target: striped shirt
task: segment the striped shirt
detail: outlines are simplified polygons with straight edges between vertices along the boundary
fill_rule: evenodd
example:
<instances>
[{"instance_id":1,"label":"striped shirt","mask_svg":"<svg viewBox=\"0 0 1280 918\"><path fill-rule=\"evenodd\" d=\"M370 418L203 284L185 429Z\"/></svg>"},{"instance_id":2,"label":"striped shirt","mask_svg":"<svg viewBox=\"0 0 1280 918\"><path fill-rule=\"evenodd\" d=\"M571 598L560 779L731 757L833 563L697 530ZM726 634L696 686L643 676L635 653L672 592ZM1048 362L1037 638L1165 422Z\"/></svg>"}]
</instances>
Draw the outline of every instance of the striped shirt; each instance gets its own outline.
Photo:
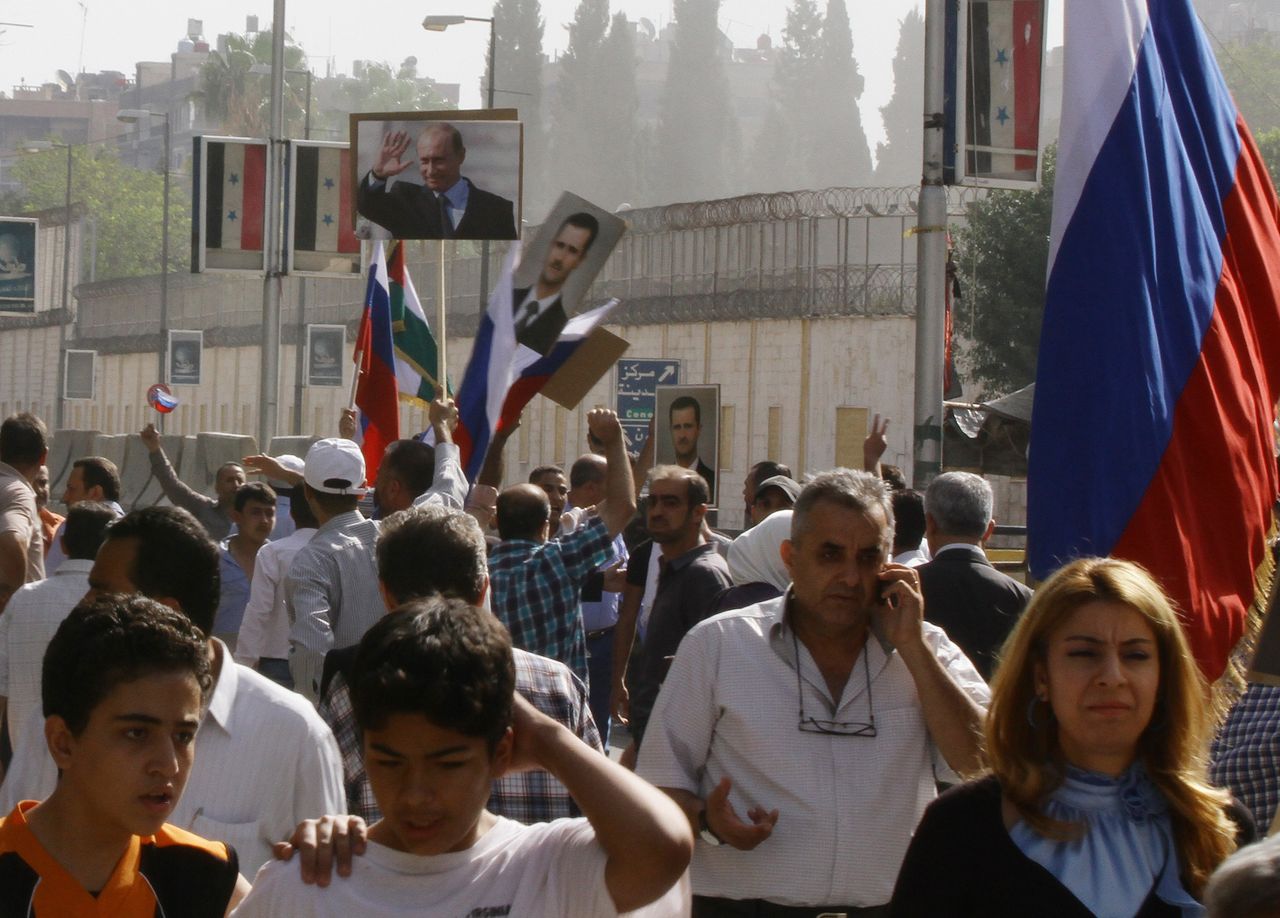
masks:
<instances>
[{"instance_id":1,"label":"striped shirt","mask_svg":"<svg viewBox=\"0 0 1280 918\"><path fill-rule=\"evenodd\" d=\"M591 715L584 684L563 664L516 649L514 653L516 690L537 709L565 726L592 748L604 753L600 736ZM372 792L364 766L362 747L353 712L349 687L343 672L333 675L319 707L320 714L333 731L341 751L349 812L373 824L382 815ZM488 807L491 812L528 824L582 815L563 784L544 770L533 770L510 774L494 781Z\"/></svg>"},{"instance_id":2,"label":"striped shirt","mask_svg":"<svg viewBox=\"0 0 1280 918\"><path fill-rule=\"evenodd\" d=\"M573 533L542 543L518 539L505 540L490 551L489 566L493 612L509 629L513 645L529 652L564 662L585 683L588 678L584 627L579 604L580 591L587 578L611 556L614 541L604 522L597 517Z\"/></svg>"},{"instance_id":3,"label":"striped shirt","mask_svg":"<svg viewBox=\"0 0 1280 918\"><path fill-rule=\"evenodd\" d=\"M14 594L0 619L0 694L8 698L8 725L11 744L16 744L26 720L41 711L41 678L44 653L57 628L88 591L88 579L93 560L68 559L48 579L25 585Z\"/></svg>"}]
</instances>

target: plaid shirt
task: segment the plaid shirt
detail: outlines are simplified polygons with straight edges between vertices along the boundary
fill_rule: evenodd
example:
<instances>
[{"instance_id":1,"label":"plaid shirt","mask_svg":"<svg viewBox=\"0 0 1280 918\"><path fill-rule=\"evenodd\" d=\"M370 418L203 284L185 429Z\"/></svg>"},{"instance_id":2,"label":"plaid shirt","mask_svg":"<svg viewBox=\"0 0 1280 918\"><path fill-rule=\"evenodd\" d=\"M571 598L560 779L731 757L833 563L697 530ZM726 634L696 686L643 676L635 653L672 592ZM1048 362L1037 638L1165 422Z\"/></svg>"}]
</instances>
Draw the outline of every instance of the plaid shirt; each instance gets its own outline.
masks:
<instances>
[{"instance_id":1,"label":"plaid shirt","mask_svg":"<svg viewBox=\"0 0 1280 918\"><path fill-rule=\"evenodd\" d=\"M493 612L509 629L513 646L566 663L584 683L588 678L584 627L579 602L581 588L590 575L612 556L613 539L603 521L597 517L580 529L544 543L516 539L503 541L489 552L490 589Z\"/></svg>"},{"instance_id":2,"label":"plaid shirt","mask_svg":"<svg viewBox=\"0 0 1280 918\"><path fill-rule=\"evenodd\" d=\"M1214 783L1230 790L1234 797L1250 810L1259 834L1265 834L1275 818L1280 799L1280 686L1250 683L1245 693L1234 706L1214 740L1211 749L1211 777Z\"/></svg>"},{"instance_id":3,"label":"plaid shirt","mask_svg":"<svg viewBox=\"0 0 1280 918\"><path fill-rule=\"evenodd\" d=\"M562 664L518 650L514 651L516 688L535 708L564 725L591 747L604 754L600 736L590 713L585 685ZM382 815L373 795L363 763L362 746L354 716L349 688L341 672L333 675L318 712L332 730L340 747L349 814L362 816L369 824L377 821ZM582 815L564 785L546 771L528 771L505 776L494 782L488 806L491 812L528 824Z\"/></svg>"}]
</instances>

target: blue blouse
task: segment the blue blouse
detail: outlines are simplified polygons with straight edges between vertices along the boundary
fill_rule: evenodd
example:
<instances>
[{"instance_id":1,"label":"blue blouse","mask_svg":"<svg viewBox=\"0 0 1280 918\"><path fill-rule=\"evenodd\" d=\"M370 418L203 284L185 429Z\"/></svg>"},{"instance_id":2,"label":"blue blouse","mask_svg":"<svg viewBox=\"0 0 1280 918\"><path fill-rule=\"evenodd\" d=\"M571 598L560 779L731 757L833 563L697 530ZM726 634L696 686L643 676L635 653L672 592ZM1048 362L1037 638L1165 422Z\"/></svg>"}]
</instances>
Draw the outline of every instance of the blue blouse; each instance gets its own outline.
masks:
<instances>
[{"instance_id":1,"label":"blue blouse","mask_svg":"<svg viewBox=\"0 0 1280 918\"><path fill-rule=\"evenodd\" d=\"M1068 766L1064 781L1045 805L1046 814L1056 819L1084 824L1085 831L1079 838L1062 842L1043 837L1021 819L1010 830L1010 836L1024 855L1042 865L1078 899L1100 918L1133 918L1153 889L1160 900L1181 909L1184 918L1205 915L1203 907L1183 888L1167 804L1140 764L1136 763L1118 779Z\"/></svg>"}]
</instances>

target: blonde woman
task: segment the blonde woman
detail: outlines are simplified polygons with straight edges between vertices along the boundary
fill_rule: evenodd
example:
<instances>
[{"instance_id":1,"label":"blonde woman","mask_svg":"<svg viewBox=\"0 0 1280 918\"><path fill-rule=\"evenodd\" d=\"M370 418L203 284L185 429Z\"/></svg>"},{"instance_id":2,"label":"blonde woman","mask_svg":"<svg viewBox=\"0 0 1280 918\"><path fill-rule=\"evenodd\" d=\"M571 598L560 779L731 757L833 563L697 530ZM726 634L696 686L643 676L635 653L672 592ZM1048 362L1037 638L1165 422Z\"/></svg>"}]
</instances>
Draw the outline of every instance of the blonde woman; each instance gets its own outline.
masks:
<instances>
[{"instance_id":1,"label":"blonde woman","mask_svg":"<svg viewBox=\"0 0 1280 918\"><path fill-rule=\"evenodd\" d=\"M894 892L892 915L1182 916L1203 914L1198 900L1210 874L1236 847L1237 826L1227 814L1229 794L1208 784L1206 688L1169 600L1143 568L1112 559L1081 559L1061 569L1040 588L1004 646L986 722L986 744L992 775L948 791L927 809L908 851Z\"/></svg>"}]
</instances>

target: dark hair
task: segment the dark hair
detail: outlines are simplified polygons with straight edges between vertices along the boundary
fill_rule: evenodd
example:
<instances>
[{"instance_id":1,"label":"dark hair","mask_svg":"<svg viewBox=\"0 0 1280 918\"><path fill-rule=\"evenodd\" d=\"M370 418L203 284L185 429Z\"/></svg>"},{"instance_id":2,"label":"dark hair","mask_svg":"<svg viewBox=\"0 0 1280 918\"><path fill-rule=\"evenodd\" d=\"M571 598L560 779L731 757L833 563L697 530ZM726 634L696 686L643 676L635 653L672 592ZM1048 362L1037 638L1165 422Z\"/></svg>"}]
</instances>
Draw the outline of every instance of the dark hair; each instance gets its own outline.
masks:
<instances>
[{"instance_id":1,"label":"dark hair","mask_svg":"<svg viewBox=\"0 0 1280 918\"><path fill-rule=\"evenodd\" d=\"M129 580L143 594L150 597L171 597L177 601L183 613L207 637L211 632L220 594L220 550L196 519L184 509L168 506L155 506L132 511L107 528L107 541L130 538L138 541Z\"/></svg>"},{"instance_id":2,"label":"dark hair","mask_svg":"<svg viewBox=\"0 0 1280 918\"><path fill-rule=\"evenodd\" d=\"M73 461L73 468L81 469L83 486L86 490L95 486L101 487L104 500L119 501L121 493L121 483L118 468L112 461L104 457L92 456Z\"/></svg>"},{"instance_id":3,"label":"dark hair","mask_svg":"<svg viewBox=\"0 0 1280 918\"><path fill-rule=\"evenodd\" d=\"M41 419L27 411L7 417L0 426L0 460L15 467L23 467L37 465L41 462L48 445L48 436L46 427Z\"/></svg>"},{"instance_id":4,"label":"dark hair","mask_svg":"<svg viewBox=\"0 0 1280 918\"><path fill-rule=\"evenodd\" d=\"M215 473L215 480L225 470L231 468L237 469L243 474L245 470L243 465L239 462L233 461L228 461L219 466Z\"/></svg>"},{"instance_id":5,"label":"dark hair","mask_svg":"<svg viewBox=\"0 0 1280 918\"><path fill-rule=\"evenodd\" d=\"M509 489L498 494L496 506L497 523L500 537L505 540L516 539L536 540L540 538L543 526L550 521L550 505L544 494L541 500L534 499L533 495Z\"/></svg>"},{"instance_id":6,"label":"dark hair","mask_svg":"<svg viewBox=\"0 0 1280 918\"><path fill-rule=\"evenodd\" d=\"M461 599L437 596L409 601L396 614L384 616L368 630L359 645L352 673L351 695L356 723L361 731L380 729L391 715L399 713L419 714L438 727L485 740L491 753L512 722L515 674L511 642L505 627L493 616Z\"/></svg>"},{"instance_id":7,"label":"dark hair","mask_svg":"<svg viewBox=\"0 0 1280 918\"><path fill-rule=\"evenodd\" d=\"M399 481L416 497L426 492L433 484L435 455L433 447L420 441L409 439L400 439L393 442L386 447L380 466Z\"/></svg>"},{"instance_id":8,"label":"dark hair","mask_svg":"<svg viewBox=\"0 0 1280 918\"><path fill-rule=\"evenodd\" d=\"M585 485L605 481L607 474L607 464L601 462L600 457L594 454L588 454L577 459L571 467L569 475L569 484L571 488L579 488Z\"/></svg>"},{"instance_id":9,"label":"dark hair","mask_svg":"<svg viewBox=\"0 0 1280 918\"><path fill-rule=\"evenodd\" d=\"M296 528L300 529L311 528L318 528L319 523L311 507L306 498L304 487L300 484L289 489L286 493L290 500L289 511Z\"/></svg>"},{"instance_id":10,"label":"dark hair","mask_svg":"<svg viewBox=\"0 0 1280 918\"><path fill-rule=\"evenodd\" d=\"M907 488L907 484L905 475L902 469L896 465L886 464L881 464L881 478L889 486L892 491L899 491Z\"/></svg>"},{"instance_id":11,"label":"dark hair","mask_svg":"<svg viewBox=\"0 0 1280 918\"><path fill-rule=\"evenodd\" d=\"M685 395L677 397L673 400L669 408L669 414L668 419L670 423L675 411L692 408L694 412L696 424L701 425L701 407L699 401L691 396Z\"/></svg>"},{"instance_id":12,"label":"dark hair","mask_svg":"<svg viewBox=\"0 0 1280 918\"><path fill-rule=\"evenodd\" d=\"M486 542L478 524L469 514L432 504L425 504L393 514L383 521L376 546L378 577L397 604L434 594L444 594L471 602L479 601L485 589L487 570Z\"/></svg>"},{"instance_id":13,"label":"dark hair","mask_svg":"<svg viewBox=\"0 0 1280 918\"><path fill-rule=\"evenodd\" d=\"M308 485L304 485L306 494L329 516L334 516L355 510L358 505L360 496L355 494L334 494L318 491Z\"/></svg>"},{"instance_id":14,"label":"dark hair","mask_svg":"<svg viewBox=\"0 0 1280 918\"><path fill-rule=\"evenodd\" d=\"M204 700L214 686L208 644L192 622L181 614L149 598L135 595L105 594L82 601L58 627L44 655L42 677L42 708L44 716L61 716L74 736L82 734L94 710L117 685L157 673L190 672L198 683Z\"/></svg>"},{"instance_id":15,"label":"dark hair","mask_svg":"<svg viewBox=\"0 0 1280 918\"><path fill-rule=\"evenodd\" d=\"M238 512L243 512L245 505L251 501L269 505L275 507L277 500L277 495L274 489L264 482L254 481L240 486L237 490L234 497L234 509Z\"/></svg>"},{"instance_id":16,"label":"dark hair","mask_svg":"<svg viewBox=\"0 0 1280 918\"><path fill-rule=\"evenodd\" d=\"M926 526L924 496L918 491L910 489L895 490L890 494L895 524L894 552L910 550L918 547L925 534Z\"/></svg>"},{"instance_id":17,"label":"dark hair","mask_svg":"<svg viewBox=\"0 0 1280 918\"><path fill-rule=\"evenodd\" d=\"M551 464L536 466L529 474L527 483L538 484L538 479L547 474L551 474L564 475L564 470L560 466Z\"/></svg>"},{"instance_id":18,"label":"dark hair","mask_svg":"<svg viewBox=\"0 0 1280 918\"><path fill-rule=\"evenodd\" d=\"M649 484L659 480L682 480L686 482L686 489L687 505L693 507L708 503L710 499L710 489L705 479L695 469L688 469L678 465L671 464L656 466L649 472Z\"/></svg>"},{"instance_id":19,"label":"dark hair","mask_svg":"<svg viewBox=\"0 0 1280 918\"><path fill-rule=\"evenodd\" d=\"M92 560L106 537L106 530L116 518L116 513L112 508L103 503L92 501L82 501L69 509L62 530L62 542L68 559Z\"/></svg>"},{"instance_id":20,"label":"dark hair","mask_svg":"<svg viewBox=\"0 0 1280 918\"><path fill-rule=\"evenodd\" d=\"M750 470L752 477L753 488L758 487L760 482L779 475L794 479L791 469L787 465L769 460L763 460L754 464ZM754 494L750 495L754 499Z\"/></svg>"},{"instance_id":21,"label":"dark hair","mask_svg":"<svg viewBox=\"0 0 1280 918\"><path fill-rule=\"evenodd\" d=\"M599 230L599 222L595 216L586 212L575 212L564 219L558 228L556 235L567 226L588 230L589 234L587 241L582 248L582 255L586 254L597 237Z\"/></svg>"}]
</instances>

